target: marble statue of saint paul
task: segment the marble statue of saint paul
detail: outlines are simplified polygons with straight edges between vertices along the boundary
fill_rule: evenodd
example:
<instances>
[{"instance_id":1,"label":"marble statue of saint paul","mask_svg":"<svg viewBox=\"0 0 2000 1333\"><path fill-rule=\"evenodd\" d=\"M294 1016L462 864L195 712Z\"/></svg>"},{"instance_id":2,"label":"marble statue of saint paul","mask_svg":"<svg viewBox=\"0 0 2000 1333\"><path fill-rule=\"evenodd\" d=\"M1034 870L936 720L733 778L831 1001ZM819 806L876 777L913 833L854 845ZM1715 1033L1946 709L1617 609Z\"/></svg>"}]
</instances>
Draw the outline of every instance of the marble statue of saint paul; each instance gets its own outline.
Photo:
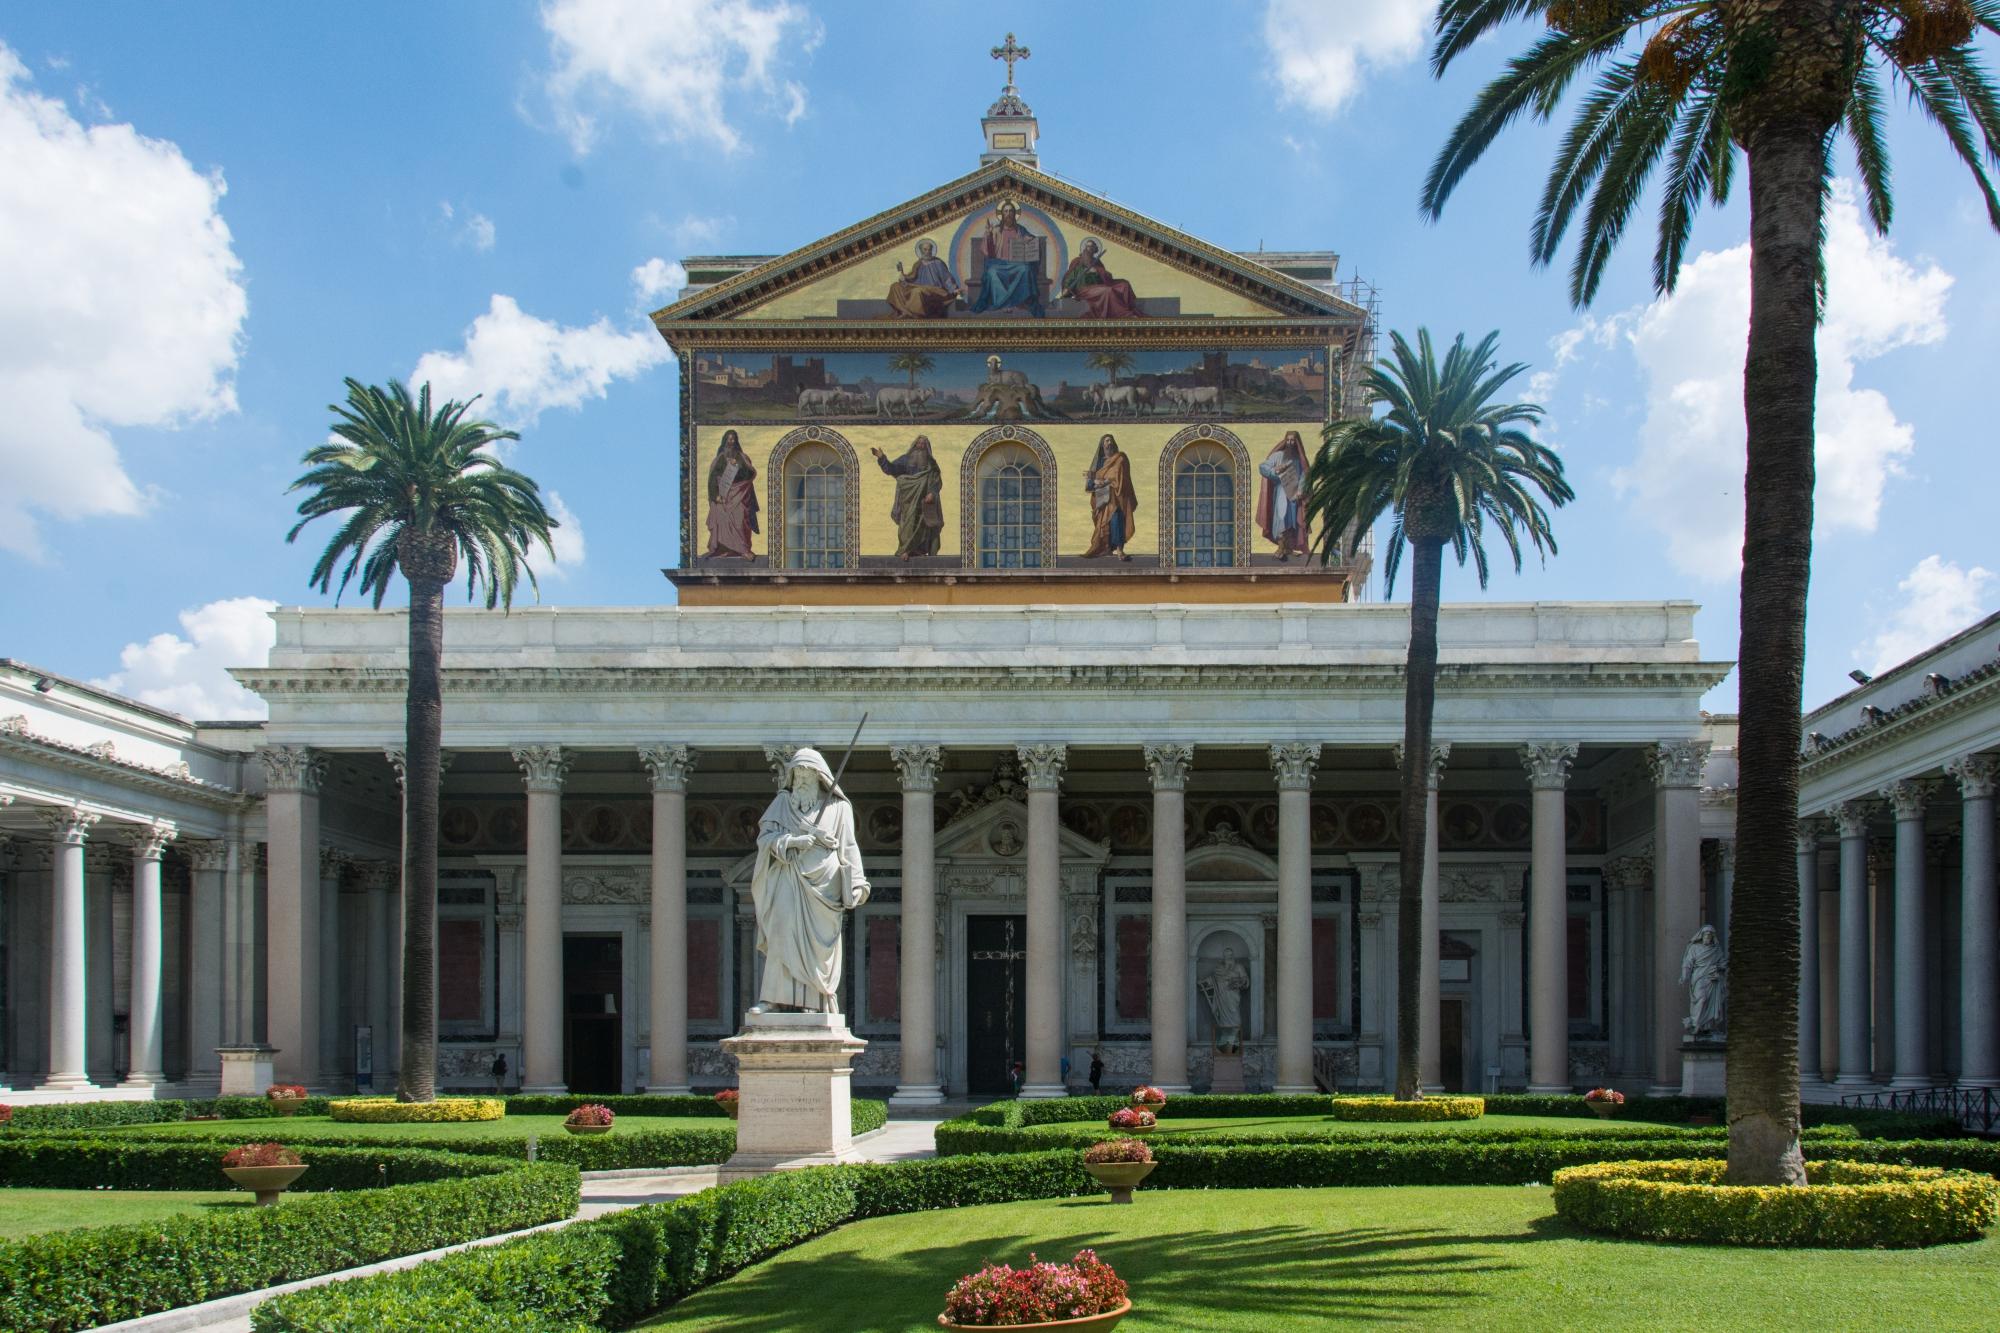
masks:
<instances>
[{"instance_id":1,"label":"marble statue of saint paul","mask_svg":"<svg viewBox=\"0 0 2000 1333\"><path fill-rule=\"evenodd\" d=\"M787 763L782 788L761 817L752 885L758 951L765 959L754 1015L774 1011L836 1012L843 963L842 928L844 914L867 903L870 892L855 837L852 809L820 752L807 747L796 752Z\"/></svg>"}]
</instances>

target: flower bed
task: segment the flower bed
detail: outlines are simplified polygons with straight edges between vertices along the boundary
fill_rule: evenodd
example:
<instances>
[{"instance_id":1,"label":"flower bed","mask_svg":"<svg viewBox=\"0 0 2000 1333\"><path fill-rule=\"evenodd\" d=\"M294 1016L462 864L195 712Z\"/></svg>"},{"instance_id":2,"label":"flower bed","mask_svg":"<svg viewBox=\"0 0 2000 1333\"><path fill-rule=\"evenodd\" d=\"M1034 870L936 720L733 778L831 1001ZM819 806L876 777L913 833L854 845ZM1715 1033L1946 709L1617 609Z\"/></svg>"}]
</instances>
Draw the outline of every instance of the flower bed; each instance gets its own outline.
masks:
<instances>
[{"instance_id":1,"label":"flower bed","mask_svg":"<svg viewBox=\"0 0 2000 1333\"><path fill-rule=\"evenodd\" d=\"M1145 1142L1135 1139L1116 1139L1094 1144L1083 1151L1083 1159L1086 1164L1138 1163L1152 1162L1154 1158L1150 1146Z\"/></svg>"},{"instance_id":2,"label":"flower bed","mask_svg":"<svg viewBox=\"0 0 2000 1333\"><path fill-rule=\"evenodd\" d=\"M1067 1265L1039 1261L1031 1254L1029 1267L1020 1270L1005 1264L991 1264L960 1279L947 1294L941 1323L962 1327L1017 1326L1076 1319L1113 1312L1127 1305L1127 1284L1093 1250L1083 1249Z\"/></svg>"},{"instance_id":3,"label":"flower bed","mask_svg":"<svg viewBox=\"0 0 2000 1333\"><path fill-rule=\"evenodd\" d=\"M304 1165L304 1160L295 1150L274 1141L239 1146L222 1155L221 1164L223 1168L287 1167Z\"/></svg>"},{"instance_id":4,"label":"flower bed","mask_svg":"<svg viewBox=\"0 0 2000 1333\"><path fill-rule=\"evenodd\" d=\"M1143 1132L1152 1130L1158 1124L1154 1112L1137 1107L1123 1107L1108 1114L1107 1123L1112 1130L1123 1132Z\"/></svg>"},{"instance_id":5,"label":"flower bed","mask_svg":"<svg viewBox=\"0 0 2000 1333\"><path fill-rule=\"evenodd\" d=\"M1726 1186L1726 1162L1714 1160L1670 1160L1646 1162L1610 1162L1561 1170L1555 1174L1553 1198L1558 1215L1574 1225L1598 1233L1646 1239L1754 1246L1852 1248L1921 1246L1978 1239L1993 1226L2000 1211L2000 1185L1989 1175L1924 1167L1842 1161L1808 1162L1806 1188Z\"/></svg>"},{"instance_id":6,"label":"flower bed","mask_svg":"<svg viewBox=\"0 0 2000 1333\"><path fill-rule=\"evenodd\" d=\"M403 1102L391 1097L333 1099L328 1106L328 1112L334 1121L360 1123L407 1123L412 1124L455 1123L498 1120L504 1116L507 1108L504 1100L497 1098L440 1098L430 1102Z\"/></svg>"},{"instance_id":7,"label":"flower bed","mask_svg":"<svg viewBox=\"0 0 2000 1333\"><path fill-rule=\"evenodd\" d=\"M1381 1096L1377 1097L1339 1097L1332 1100L1329 1113L1332 1119L1353 1122L1434 1122L1478 1119L1485 1113L1485 1100L1479 1097L1437 1096L1407 1101Z\"/></svg>"},{"instance_id":8,"label":"flower bed","mask_svg":"<svg viewBox=\"0 0 2000 1333\"><path fill-rule=\"evenodd\" d=\"M305 1152L311 1192L291 1195L282 1208L224 1210L184 1214L148 1223L56 1232L0 1243L0 1328L63 1333L573 1216L580 1200L576 1168L555 1164L529 1165L449 1154L330 1148ZM216 1143L205 1141L172 1143L13 1136L0 1142L0 1185L37 1188L214 1189L222 1183Z\"/></svg>"}]
</instances>

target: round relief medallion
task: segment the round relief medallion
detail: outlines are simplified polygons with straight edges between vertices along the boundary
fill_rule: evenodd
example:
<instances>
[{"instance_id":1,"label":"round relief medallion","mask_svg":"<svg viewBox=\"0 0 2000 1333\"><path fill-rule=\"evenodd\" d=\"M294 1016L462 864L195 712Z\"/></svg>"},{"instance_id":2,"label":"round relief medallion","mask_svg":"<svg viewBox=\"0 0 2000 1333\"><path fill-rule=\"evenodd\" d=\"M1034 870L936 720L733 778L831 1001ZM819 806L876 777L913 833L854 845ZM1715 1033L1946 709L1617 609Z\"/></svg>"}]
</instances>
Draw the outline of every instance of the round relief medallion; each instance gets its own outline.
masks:
<instances>
[{"instance_id":1,"label":"round relief medallion","mask_svg":"<svg viewBox=\"0 0 2000 1333\"><path fill-rule=\"evenodd\" d=\"M1530 813L1524 804L1510 802L1503 804L1495 811L1493 823L1496 837L1502 842L1508 844L1520 844L1529 841L1532 826Z\"/></svg>"},{"instance_id":2,"label":"round relief medallion","mask_svg":"<svg viewBox=\"0 0 2000 1333\"><path fill-rule=\"evenodd\" d=\"M900 808L894 805L877 805L867 816L867 829L870 839L878 845L893 846L900 842L902 827L902 816Z\"/></svg>"},{"instance_id":3,"label":"round relief medallion","mask_svg":"<svg viewBox=\"0 0 2000 1333\"><path fill-rule=\"evenodd\" d=\"M720 815L713 806L698 805L688 808L688 838L691 844L701 847L711 847L719 840L721 828Z\"/></svg>"},{"instance_id":4,"label":"round relief medallion","mask_svg":"<svg viewBox=\"0 0 2000 1333\"><path fill-rule=\"evenodd\" d=\"M499 805L490 812L487 819L488 834L493 843L505 848L521 847L523 840L523 814L515 803L510 802Z\"/></svg>"},{"instance_id":5,"label":"round relief medallion","mask_svg":"<svg viewBox=\"0 0 2000 1333\"><path fill-rule=\"evenodd\" d=\"M1138 850L1146 846L1150 831L1150 814L1138 805L1127 804L1119 806L1113 811L1110 821L1110 829L1113 845L1123 850Z\"/></svg>"},{"instance_id":6,"label":"round relief medallion","mask_svg":"<svg viewBox=\"0 0 2000 1333\"><path fill-rule=\"evenodd\" d=\"M1279 815L1276 803L1264 803L1252 809L1250 816L1249 829L1250 841L1260 849L1269 850L1276 848L1279 832ZM1317 822L1315 818L1315 841L1317 841Z\"/></svg>"},{"instance_id":7,"label":"round relief medallion","mask_svg":"<svg viewBox=\"0 0 2000 1333\"><path fill-rule=\"evenodd\" d=\"M1386 839L1389 829L1387 816L1379 805L1372 803L1358 803L1349 810L1346 821L1349 832L1355 842L1361 845L1379 844Z\"/></svg>"},{"instance_id":8,"label":"round relief medallion","mask_svg":"<svg viewBox=\"0 0 2000 1333\"><path fill-rule=\"evenodd\" d=\"M731 809L726 824L729 846L748 849L756 844L760 817L758 808L741 804Z\"/></svg>"},{"instance_id":9,"label":"round relief medallion","mask_svg":"<svg viewBox=\"0 0 2000 1333\"><path fill-rule=\"evenodd\" d=\"M470 806L454 805L445 808L440 819L439 831L442 841L453 846L468 846L476 840L479 832L478 815Z\"/></svg>"},{"instance_id":10,"label":"round relief medallion","mask_svg":"<svg viewBox=\"0 0 2000 1333\"><path fill-rule=\"evenodd\" d=\"M1063 810L1064 823L1078 835L1094 842L1103 840L1105 822L1103 814L1097 807L1082 803L1072 803Z\"/></svg>"},{"instance_id":11,"label":"round relief medallion","mask_svg":"<svg viewBox=\"0 0 2000 1333\"><path fill-rule=\"evenodd\" d=\"M1020 852L1024 845L1024 840L1020 826L1009 820L1003 820L995 825L988 835L988 845L997 856L1010 857Z\"/></svg>"},{"instance_id":12,"label":"round relief medallion","mask_svg":"<svg viewBox=\"0 0 2000 1333\"><path fill-rule=\"evenodd\" d=\"M1485 820L1477 806L1467 802L1457 802L1446 808L1442 817L1442 830L1447 841L1460 845L1477 842L1485 830Z\"/></svg>"},{"instance_id":13,"label":"round relief medallion","mask_svg":"<svg viewBox=\"0 0 2000 1333\"><path fill-rule=\"evenodd\" d=\"M594 847L611 847L622 841L626 832L625 819L620 811L607 803L591 807L585 814L582 821L582 831L585 842Z\"/></svg>"},{"instance_id":14,"label":"round relief medallion","mask_svg":"<svg viewBox=\"0 0 2000 1333\"><path fill-rule=\"evenodd\" d=\"M1314 802L1311 807L1310 824L1312 845L1319 849L1328 849L1337 845L1339 837L1339 822L1334 806L1324 802Z\"/></svg>"}]
</instances>

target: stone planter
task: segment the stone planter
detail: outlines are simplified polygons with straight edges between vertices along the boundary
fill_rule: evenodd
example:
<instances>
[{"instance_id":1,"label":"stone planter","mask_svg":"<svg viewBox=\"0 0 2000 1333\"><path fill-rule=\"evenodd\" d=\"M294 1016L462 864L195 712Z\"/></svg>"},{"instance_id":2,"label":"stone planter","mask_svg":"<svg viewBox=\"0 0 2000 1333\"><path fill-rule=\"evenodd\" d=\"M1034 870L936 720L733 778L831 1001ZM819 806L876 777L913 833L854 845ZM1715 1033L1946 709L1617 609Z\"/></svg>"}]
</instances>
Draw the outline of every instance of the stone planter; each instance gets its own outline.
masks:
<instances>
[{"instance_id":1,"label":"stone planter","mask_svg":"<svg viewBox=\"0 0 2000 1333\"><path fill-rule=\"evenodd\" d=\"M580 1135L599 1135L606 1134L612 1131L614 1125L593 1125L571 1124L566 1123L564 1127L569 1134Z\"/></svg>"},{"instance_id":2,"label":"stone planter","mask_svg":"<svg viewBox=\"0 0 2000 1333\"><path fill-rule=\"evenodd\" d=\"M254 1192L257 1206L271 1206L277 1204L280 1193L308 1169L305 1164L290 1166L248 1166L223 1168L224 1174L237 1185Z\"/></svg>"},{"instance_id":3,"label":"stone planter","mask_svg":"<svg viewBox=\"0 0 2000 1333\"><path fill-rule=\"evenodd\" d=\"M1113 1204L1131 1204L1133 1190L1158 1166L1155 1161L1123 1162L1085 1163L1085 1169L1097 1182L1108 1190Z\"/></svg>"},{"instance_id":4,"label":"stone planter","mask_svg":"<svg viewBox=\"0 0 2000 1333\"><path fill-rule=\"evenodd\" d=\"M296 1098L272 1098L267 1100L269 1107L277 1116L287 1118L294 1116L304 1104L304 1099Z\"/></svg>"},{"instance_id":5,"label":"stone planter","mask_svg":"<svg viewBox=\"0 0 2000 1333\"><path fill-rule=\"evenodd\" d=\"M740 1109L740 1100L731 1100L718 1103L725 1115L733 1121L738 1118Z\"/></svg>"},{"instance_id":6,"label":"stone planter","mask_svg":"<svg viewBox=\"0 0 2000 1333\"><path fill-rule=\"evenodd\" d=\"M1007 1326L1019 1330L1063 1330L1067 1333L1106 1333L1131 1311L1132 1305L1129 1298L1113 1310L1101 1314L1074 1319ZM954 1324L941 1314L936 1321L943 1330L969 1330L984 1327Z\"/></svg>"},{"instance_id":7,"label":"stone planter","mask_svg":"<svg viewBox=\"0 0 2000 1333\"><path fill-rule=\"evenodd\" d=\"M1608 1119L1613 1117L1619 1108L1617 1104L1606 1101L1589 1101L1585 1103L1598 1118Z\"/></svg>"},{"instance_id":8,"label":"stone planter","mask_svg":"<svg viewBox=\"0 0 2000 1333\"><path fill-rule=\"evenodd\" d=\"M1130 1105L1137 1109L1149 1110L1157 1115L1160 1109L1165 1105L1165 1101L1153 1101L1143 1100L1135 1095L1130 1098Z\"/></svg>"}]
</instances>

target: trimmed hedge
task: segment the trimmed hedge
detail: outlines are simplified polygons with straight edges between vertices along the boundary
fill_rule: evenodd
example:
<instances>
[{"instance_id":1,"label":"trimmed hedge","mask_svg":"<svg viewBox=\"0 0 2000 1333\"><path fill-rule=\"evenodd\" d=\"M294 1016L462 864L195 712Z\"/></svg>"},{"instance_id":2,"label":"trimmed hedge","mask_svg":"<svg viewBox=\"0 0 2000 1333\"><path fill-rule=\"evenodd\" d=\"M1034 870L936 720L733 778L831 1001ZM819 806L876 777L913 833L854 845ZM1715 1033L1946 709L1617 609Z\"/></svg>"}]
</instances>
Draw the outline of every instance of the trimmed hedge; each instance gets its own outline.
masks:
<instances>
[{"instance_id":1,"label":"trimmed hedge","mask_svg":"<svg viewBox=\"0 0 2000 1333\"><path fill-rule=\"evenodd\" d=\"M1561 1170L1554 1177L1553 1202L1560 1218L1592 1232L1645 1239L1753 1246L1836 1248L1911 1247L1980 1239L2000 1214L2000 1185L1990 1176L1934 1168L1833 1161L1807 1163L1807 1188L1725 1185L1727 1163L1710 1160L1674 1160L1647 1162L1609 1162Z\"/></svg>"},{"instance_id":2,"label":"trimmed hedge","mask_svg":"<svg viewBox=\"0 0 2000 1333\"><path fill-rule=\"evenodd\" d=\"M576 1168L559 1164L516 1165L437 1154L402 1154L330 1149L306 1153L315 1185L339 1182L330 1192L295 1195L279 1207L233 1209L169 1217L154 1222L56 1232L0 1243L0 1327L63 1333L571 1217L579 1206L580 1182ZM216 1146L27 1138L0 1143L5 1184L61 1187L84 1179L122 1188L216 1188L222 1182ZM406 1180L432 1171L429 1181L375 1188L391 1163Z\"/></svg>"},{"instance_id":3,"label":"trimmed hedge","mask_svg":"<svg viewBox=\"0 0 2000 1333\"><path fill-rule=\"evenodd\" d=\"M91 1190L215 1190L231 1188L221 1173L221 1157L234 1143L205 1139L144 1140L130 1136L96 1139L51 1137L0 1138L0 1187ZM499 1174L519 1169L517 1165L489 1155L484 1157L447 1152L349 1146L308 1148L301 1155L311 1168L288 1192L333 1192Z\"/></svg>"},{"instance_id":4,"label":"trimmed hedge","mask_svg":"<svg viewBox=\"0 0 2000 1333\"><path fill-rule=\"evenodd\" d=\"M421 1124L499 1121L508 1109L503 1099L454 1097L437 1099L430 1102L403 1102L393 1097L335 1098L329 1104L329 1114L336 1122Z\"/></svg>"},{"instance_id":5,"label":"trimmed hedge","mask_svg":"<svg viewBox=\"0 0 2000 1333\"><path fill-rule=\"evenodd\" d=\"M638 1094L600 1095L564 1094L518 1094L504 1098L507 1113L517 1115L566 1115L581 1105L592 1104L607 1106L618 1117L672 1118L687 1117L707 1117L722 1118L726 1114L711 1096Z\"/></svg>"},{"instance_id":6,"label":"trimmed hedge","mask_svg":"<svg viewBox=\"0 0 2000 1333\"><path fill-rule=\"evenodd\" d=\"M12 1124L15 1131L76 1130L176 1122L192 1118L215 1116L224 1119L264 1118L277 1116L268 1099L261 1097L230 1097L207 1099L54 1103L15 1106ZM306 1097L295 1114L326 1115L327 1097Z\"/></svg>"},{"instance_id":7,"label":"trimmed hedge","mask_svg":"<svg viewBox=\"0 0 2000 1333\"><path fill-rule=\"evenodd\" d=\"M1479 1097L1439 1096L1403 1101L1388 1096L1370 1097L1345 1096L1332 1099L1330 1117L1336 1121L1378 1123L1399 1123L1457 1121L1478 1119L1485 1113L1485 1100Z\"/></svg>"},{"instance_id":8,"label":"trimmed hedge","mask_svg":"<svg viewBox=\"0 0 2000 1333\"><path fill-rule=\"evenodd\" d=\"M857 1135L883 1128L888 1120L888 1108L885 1101L858 1098L851 1101L851 1132Z\"/></svg>"}]
</instances>

